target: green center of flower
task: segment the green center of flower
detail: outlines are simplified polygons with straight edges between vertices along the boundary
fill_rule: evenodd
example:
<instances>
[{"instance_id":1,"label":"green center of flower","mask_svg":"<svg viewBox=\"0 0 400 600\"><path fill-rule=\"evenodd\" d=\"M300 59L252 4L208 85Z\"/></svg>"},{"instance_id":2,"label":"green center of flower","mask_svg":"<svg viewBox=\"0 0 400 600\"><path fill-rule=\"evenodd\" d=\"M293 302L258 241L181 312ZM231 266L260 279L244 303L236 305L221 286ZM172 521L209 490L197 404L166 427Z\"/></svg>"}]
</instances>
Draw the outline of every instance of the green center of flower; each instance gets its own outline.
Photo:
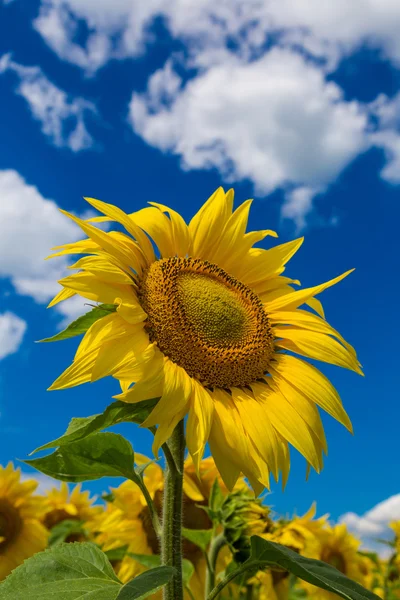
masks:
<instances>
[{"instance_id":1,"label":"green center of flower","mask_svg":"<svg viewBox=\"0 0 400 600\"><path fill-rule=\"evenodd\" d=\"M259 378L266 372L273 353L273 336L268 318L258 297L248 288L214 264L191 258L168 258L154 262L145 273L139 287L139 299L148 316L146 327L151 340L157 343L163 353L206 386L226 388L246 385Z\"/></svg>"},{"instance_id":2,"label":"green center of flower","mask_svg":"<svg viewBox=\"0 0 400 600\"><path fill-rule=\"evenodd\" d=\"M238 343L243 339L249 324L246 311L237 294L223 283L204 274L183 272L177 279L177 289L182 308L191 327L208 342L217 344Z\"/></svg>"},{"instance_id":3,"label":"green center of flower","mask_svg":"<svg viewBox=\"0 0 400 600\"><path fill-rule=\"evenodd\" d=\"M18 510L6 500L0 498L0 554L17 538L22 527L22 520Z\"/></svg>"}]
</instances>

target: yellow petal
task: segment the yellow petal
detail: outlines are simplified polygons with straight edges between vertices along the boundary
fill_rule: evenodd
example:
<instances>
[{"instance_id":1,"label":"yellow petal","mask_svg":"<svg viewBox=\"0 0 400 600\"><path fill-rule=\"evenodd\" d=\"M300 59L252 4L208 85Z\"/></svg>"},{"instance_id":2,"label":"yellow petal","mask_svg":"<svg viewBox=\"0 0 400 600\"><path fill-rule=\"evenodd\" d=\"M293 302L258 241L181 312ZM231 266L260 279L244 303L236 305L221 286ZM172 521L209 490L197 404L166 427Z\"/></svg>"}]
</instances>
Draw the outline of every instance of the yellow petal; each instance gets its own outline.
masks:
<instances>
[{"instance_id":1,"label":"yellow petal","mask_svg":"<svg viewBox=\"0 0 400 600\"><path fill-rule=\"evenodd\" d=\"M281 274L284 270L285 265L300 247L304 240L304 237L276 246L268 250L257 248L252 248L249 252L247 257L243 261L239 277L247 285L252 287L257 283L275 275Z\"/></svg>"},{"instance_id":2,"label":"yellow petal","mask_svg":"<svg viewBox=\"0 0 400 600\"><path fill-rule=\"evenodd\" d=\"M279 473L279 468L277 458L277 437L274 429L269 421L268 414L257 400L249 394L238 388L232 388L231 391L233 401L238 411L244 426L250 438L274 475L277 480Z\"/></svg>"},{"instance_id":3,"label":"yellow petal","mask_svg":"<svg viewBox=\"0 0 400 600\"><path fill-rule=\"evenodd\" d=\"M328 335L311 331L302 330L291 327L273 327L275 338L282 338L275 342L277 346L304 356L346 368L354 371L362 375L362 372L355 357L337 341Z\"/></svg>"},{"instance_id":4,"label":"yellow petal","mask_svg":"<svg viewBox=\"0 0 400 600\"><path fill-rule=\"evenodd\" d=\"M120 395L115 396L113 397L128 403L134 403L153 398L161 397L164 387L164 359L161 352L156 350L152 362L144 364L144 373L142 378L136 382L134 386ZM114 374L115 377L128 378L129 374L129 371L122 371Z\"/></svg>"},{"instance_id":5,"label":"yellow petal","mask_svg":"<svg viewBox=\"0 0 400 600\"><path fill-rule=\"evenodd\" d=\"M75 355L75 360L99 347L106 340L110 340L125 335L126 331L126 323L117 313L111 313L94 322L86 332L79 345Z\"/></svg>"},{"instance_id":6,"label":"yellow petal","mask_svg":"<svg viewBox=\"0 0 400 600\"><path fill-rule=\"evenodd\" d=\"M270 302L265 303L265 308L267 312L270 312L283 309L286 310L293 310L297 308L314 296L319 294L328 288L339 282L355 270L352 269L325 283L309 288L298 290Z\"/></svg>"},{"instance_id":7,"label":"yellow petal","mask_svg":"<svg viewBox=\"0 0 400 600\"><path fill-rule=\"evenodd\" d=\"M97 210L101 212L111 219L116 221L121 224L131 236L139 242L140 249L145 259L148 267L155 259L154 250L150 241L144 232L135 224L134 220L121 209L115 206L96 199L85 197L85 200Z\"/></svg>"},{"instance_id":8,"label":"yellow petal","mask_svg":"<svg viewBox=\"0 0 400 600\"><path fill-rule=\"evenodd\" d=\"M211 254L212 250L215 246L224 227L232 212L233 200L233 190L229 190L226 195L222 187L220 186L193 217L188 226L190 235L192 240L192 248L191 253L194 258L200 258L207 259Z\"/></svg>"},{"instance_id":9,"label":"yellow petal","mask_svg":"<svg viewBox=\"0 0 400 600\"><path fill-rule=\"evenodd\" d=\"M164 421L160 423L155 434L154 439L152 446L152 450L155 457L158 457L160 447L170 438L174 430L178 424L184 417L187 411L187 407L185 407L173 415L168 415Z\"/></svg>"},{"instance_id":10,"label":"yellow petal","mask_svg":"<svg viewBox=\"0 0 400 600\"><path fill-rule=\"evenodd\" d=\"M183 218L179 213L160 203L150 202L148 203L156 207L163 212L167 212L170 216L172 228L172 234L173 244L176 254L183 257L189 254L190 246L190 236L188 226Z\"/></svg>"},{"instance_id":11,"label":"yellow petal","mask_svg":"<svg viewBox=\"0 0 400 600\"><path fill-rule=\"evenodd\" d=\"M85 354L74 361L54 382L48 389L47 391L65 389L70 388L90 381L93 367L99 351L99 347L90 352Z\"/></svg>"},{"instance_id":12,"label":"yellow petal","mask_svg":"<svg viewBox=\"0 0 400 600\"><path fill-rule=\"evenodd\" d=\"M58 282L63 286L72 290L85 298L99 302L113 305L117 296L123 303L130 304L135 304L137 299L135 292L131 286L122 285L105 282L97 278L93 273L82 272L63 278Z\"/></svg>"},{"instance_id":13,"label":"yellow petal","mask_svg":"<svg viewBox=\"0 0 400 600\"><path fill-rule=\"evenodd\" d=\"M93 382L99 379L115 373L120 370L129 366L130 369L138 369L140 374L140 363L150 361L154 353L154 346L151 344L147 333L141 325L130 327L124 336L112 340L106 341L102 344L93 368L91 380Z\"/></svg>"},{"instance_id":14,"label":"yellow petal","mask_svg":"<svg viewBox=\"0 0 400 600\"><path fill-rule=\"evenodd\" d=\"M65 211L61 210L62 213L78 224L85 233L104 250L121 263L137 272L141 272L141 265L139 253L132 250L118 243L113 236L91 225L87 222Z\"/></svg>"},{"instance_id":15,"label":"yellow petal","mask_svg":"<svg viewBox=\"0 0 400 600\"><path fill-rule=\"evenodd\" d=\"M192 391L190 399L190 406L186 429L186 440L188 449L191 455L197 472L199 471L200 462L203 455L205 446L208 440L212 422L214 404L209 392L198 382L192 379Z\"/></svg>"},{"instance_id":16,"label":"yellow petal","mask_svg":"<svg viewBox=\"0 0 400 600\"><path fill-rule=\"evenodd\" d=\"M352 433L352 427L351 422L343 407L341 400L336 390L331 383L318 369L306 362L296 357L290 355L278 354L273 364L273 368L277 372L293 386L299 389L312 401L319 406L334 418L342 424Z\"/></svg>"},{"instance_id":17,"label":"yellow petal","mask_svg":"<svg viewBox=\"0 0 400 600\"><path fill-rule=\"evenodd\" d=\"M323 319L313 314L303 310L298 309L295 311L283 310L269 313L269 318L272 324L291 325L295 326L297 328L309 330L334 336L339 340L352 355L356 358L356 353L354 349L341 335L341 334L332 327Z\"/></svg>"},{"instance_id":18,"label":"yellow petal","mask_svg":"<svg viewBox=\"0 0 400 600\"><path fill-rule=\"evenodd\" d=\"M252 447L243 425L241 418L231 396L222 390L216 389L212 392L214 402L214 416L209 440L210 448L216 462L219 471L227 486L232 490L232 483L233 477L238 471L254 481L260 481L262 474L259 466L255 457L255 451Z\"/></svg>"},{"instance_id":19,"label":"yellow petal","mask_svg":"<svg viewBox=\"0 0 400 600\"><path fill-rule=\"evenodd\" d=\"M252 200L247 200L238 207L229 218L223 230L218 238L217 243L210 258L211 262L215 263L228 270L229 263L232 253L241 254L242 249L241 246L246 230L249 212ZM245 249L243 249L243 254L245 253Z\"/></svg>"},{"instance_id":20,"label":"yellow petal","mask_svg":"<svg viewBox=\"0 0 400 600\"><path fill-rule=\"evenodd\" d=\"M271 381L269 378L269 384L272 389L281 393L292 406L300 416L307 424L312 432L314 432L319 442L325 453L327 453L327 443L321 419L316 405L311 401L299 390L291 386L284 378L280 376L278 372L273 369L273 362L269 369L271 376Z\"/></svg>"},{"instance_id":21,"label":"yellow petal","mask_svg":"<svg viewBox=\"0 0 400 600\"><path fill-rule=\"evenodd\" d=\"M70 254L89 254L96 253L101 249L99 245L95 242L89 238L86 239L77 241L78 242L69 243L58 246L53 247L52 250L59 250L47 257L46 260L59 256Z\"/></svg>"},{"instance_id":22,"label":"yellow petal","mask_svg":"<svg viewBox=\"0 0 400 600\"><path fill-rule=\"evenodd\" d=\"M131 304L133 303L124 303L121 298L115 298L115 304L117 304L117 312L128 324L134 325L142 322L146 320L147 314L144 312L139 303Z\"/></svg>"},{"instance_id":23,"label":"yellow petal","mask_svg":"<svg viewBox=\"0 0 400 600\"><path fill-rule=\"evenodd\" d=\"M318 473L321 469L319 453L315 445L314 440L306 423L283 396L270 388L266 384L253 383L252 387L255 397L263 403L265 409L268 413L272 424L282 437L295 447L306 459Z\"/></svg>"},{"instance_id":24,"label":"yellow petal","mask_svg":"<svg viewBox=\"0 0 400 600\"><path fill-rule=\"evenodd\" d=\"M322 304L318 299L313 297L308 300L307 300L306 304L319 315L323 318L325 318L325 315L324 310Z\"/></svg>"},{"instance_id":25,"label":"yellow petal","mask_svg":"<svg viewBox=\"0 0 400 600\"><path fill-rule=\"evenodd\" d=\"M104 256L85 256L69 267L69 269L81 269L89 272L97 276L101 280L112 283L130 285L132 285L133 281L132 277L130 276L119 267L114 264Z\"/></svg>"},{"instance_id":26,"label":"yellow petal","mask_svg":"<svg viewBox=\"0 0 400 600\"><path fill-rule=\"evenodd\" d=\"M74 290L67 288L63 288L52 300L48 305L47 308L49 308L55 305L60 302L72 297L76 295L76 293Z\"/></svg>"},{"instance_id":27,"label":"yellow petal","mask_svg":"<svg viewBox=\"0 0 400 600\"><path fill-rule=\"evenodd\" d=\"M170 221L164 213L155 207L142 209L130 215L131 219L152 238L159 250L161 258L171 257L176 255L176 250L173 243L172 234L172 225Z\"/></svg>"},{"instance_id":28,"label":"yellow petal","mask_svg":"<svg viewBox=\"0 0 400 600\"><path fill-rule=\"evenodd\" d=\"M180 414L182 410L188 410L188 404L192 389L192 380L187 374L185 370L169 360L166 360L164 367L164 386L163 393L160 400L149 416L141 426L144 427L151 427L157 424L162 424L164 420L169 422L175 414Z\"/></svg>"}]
</instances>

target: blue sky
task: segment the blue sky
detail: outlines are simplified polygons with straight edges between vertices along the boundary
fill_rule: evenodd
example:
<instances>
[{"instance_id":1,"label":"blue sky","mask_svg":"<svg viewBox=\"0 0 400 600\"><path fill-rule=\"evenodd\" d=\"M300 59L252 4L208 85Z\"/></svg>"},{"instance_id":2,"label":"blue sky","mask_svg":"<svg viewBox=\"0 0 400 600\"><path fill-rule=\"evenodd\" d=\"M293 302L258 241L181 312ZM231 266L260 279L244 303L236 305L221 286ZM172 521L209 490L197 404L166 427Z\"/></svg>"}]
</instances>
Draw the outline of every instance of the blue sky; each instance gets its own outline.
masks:
<instances>
[{"instance_id":1,"label":"blue sky","mask_svg":"<svg viewBox=\"0 0 400 600\"><path fill-rule=\"evenodd\" d=\"M46 392L47 387L69 363L76 346L75 339L52 346L33 342L50 335L86 309L79 300L46 312L46 303L55 293L67 261L43 262L51 246L79 238L79 231L57 212L58 207L83 215L88 209L81 197L90 196L114 203L131 213L152 200L168 204L188 219L217 186L234 187L238 202L254 197L250 228L276 228L281 242L305 234L305 243L286 271L307 286L319 283L355 266L355 273L322 296L328 320L356 347L366 375L364 379L334 367L322 367L338 389L354 424L354 438L328 417L324 419L330 449L324 472L305 481L305 461L293 451L291 477L284 493L274 484L270 501L279 513L304 512L315 499L320 514L328 512L335 520L343 517L358 534L382 533L388 518L400 518L400 493L396 467L399 408L397 384L399 323L397 308L399 256L397 242L400 213L400 47L397 34L400 24L400 7L387 2L355 0L349 13L344 2L328 3L312 0L302 7L292 0L275 4L240 0L224 3L151 0L145 4L126 1L56 0L0 2L0 463L24 457L33 449L63 432L70 418L101 412L118 388L112 379L61 392ZM141 452L150 453L151 435L134 426L119 428ZM98 492L109 482L101 481L90 486Z\"/></svg>"}]
</instances>

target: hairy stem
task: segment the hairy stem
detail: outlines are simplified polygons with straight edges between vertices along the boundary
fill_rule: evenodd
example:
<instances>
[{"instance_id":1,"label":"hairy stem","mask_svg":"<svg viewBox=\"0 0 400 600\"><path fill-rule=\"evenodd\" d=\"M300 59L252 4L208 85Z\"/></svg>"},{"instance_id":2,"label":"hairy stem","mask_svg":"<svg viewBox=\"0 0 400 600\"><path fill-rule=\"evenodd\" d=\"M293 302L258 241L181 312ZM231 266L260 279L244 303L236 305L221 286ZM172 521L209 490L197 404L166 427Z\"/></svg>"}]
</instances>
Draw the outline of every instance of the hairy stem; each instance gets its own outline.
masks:
<instances>
[{"instance_id":1,"label":"hairy stem","mask_svg":"<svg viewBox=\"0 0 400 600\"><path fill-rule=\"evenodd\" d=\"M144 482L140 477L139 480L141 483L137 482L142 492L147 504L149 511L153 527L156 534L158 540L161 540L162 534L162 530L160 520L156 509L154 503Z\"/></svg>"},{"instance_id":2,"label":"hairy stem","mask_svg":"<svg viewBox=\"0 0 400 600\"><path fill-rule=\"evenodd\" d=\"M219 552L221 549L227 542L223 533L221 533L212 539L209 550L207 560L207 573L206 580L205 599L210 594L215 585L216 566Z\"/></svg>"},{"instance_id":3,"label":"hairy stem","mask_svg":"<svg viewBox=\"0 0 400 600\"><path fill-rule=\"evenodd\" d=\"M163 600L183 600L182 559L182 505L183 471L185 442L184 433L184 424L182 420L175 429L171 437L166 444L167 448L165 455L167 464L165 477L162 532L162 564L174 567L176 572L172 579L163 589Z\"/></svg>"}]
</instances>

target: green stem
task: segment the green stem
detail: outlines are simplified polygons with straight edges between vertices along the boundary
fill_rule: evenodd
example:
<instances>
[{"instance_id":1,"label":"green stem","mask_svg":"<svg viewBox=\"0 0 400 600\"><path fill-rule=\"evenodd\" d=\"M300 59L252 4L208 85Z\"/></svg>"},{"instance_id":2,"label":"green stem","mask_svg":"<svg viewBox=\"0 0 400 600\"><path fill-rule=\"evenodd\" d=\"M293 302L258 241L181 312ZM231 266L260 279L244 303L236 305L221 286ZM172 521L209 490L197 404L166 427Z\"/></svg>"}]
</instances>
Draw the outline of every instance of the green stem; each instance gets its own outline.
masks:
<instances>
[{"instance_id":1,"label":"green stem","mask_svg":"<svg viewBox=\"0 0 400 600\"><path fill-rule=\"evenodd\" d=\"M183 600L182 557L182 508L183 486L183 469L185 444L184 431L184 424L182 420L175 429L167 443L168 450L165 454L167 463L164 490L162 537L162 564L174 567L176 572L172 579L163 589L163 600Z\"/></svg>"},{"instance_id":2,"label":"green stem","mask_svg":"<svg viewBox=\"0 0 400 600\"><path fill-rule=\"evenodd\" d=\"M245 563L239 567L234 571L230 573L223 579L218 583L216 587L211 591L207 597L207 600L213 600L216 598L226 585L230 583L235 578L249 570L250 567Z\"/></svg>"},{"instance_id":3,"label":"green stem","mask_svg":"<svg viewBox=\"0 0 400 600\"><path fill-rule=\"evenodd\" d=\"M216 567L219 552L223 546L227 543L226 539L223 532L212 539L209 550L207 558L207 571L206 580L205 599L210 594L215 585Z\"/></svg>"},{"instance_id":4,"label":"green stem","mask_svg":"<svg viewBox=\"0 0 400 600\"><path fill-rule=\"evenodd\" d=\"M150 515L154 530L158 539L161 540L162 534L162 529L159 517L153 501L147 488L144 482L140 476L138 481L136 481L146 501L147 505L149 509Z\"/></svg>"}]
</instances>

